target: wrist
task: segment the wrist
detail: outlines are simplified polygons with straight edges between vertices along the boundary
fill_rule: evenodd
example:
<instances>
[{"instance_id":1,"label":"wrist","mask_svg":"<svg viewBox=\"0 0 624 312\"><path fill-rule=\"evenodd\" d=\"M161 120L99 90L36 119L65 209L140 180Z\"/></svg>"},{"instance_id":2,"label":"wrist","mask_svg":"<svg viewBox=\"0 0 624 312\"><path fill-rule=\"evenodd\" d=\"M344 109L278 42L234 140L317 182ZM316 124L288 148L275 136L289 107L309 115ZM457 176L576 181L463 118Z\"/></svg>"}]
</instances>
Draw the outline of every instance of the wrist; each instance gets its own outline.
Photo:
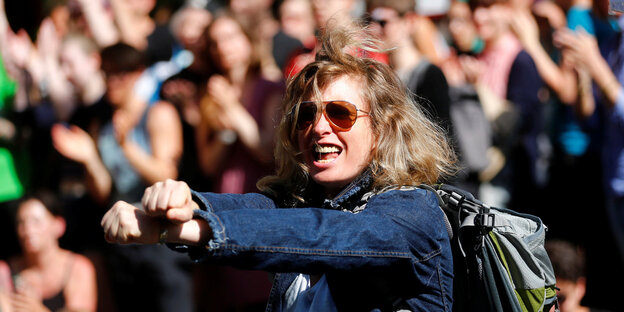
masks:
<instances>
[{"instance_id":1,"label":"wrist","mask_svg":"<svg viewBox=\"0 0 624 312\"><path fill-rule=\"evenodd\" d=\"M163 220L160 222L160 226L158 236L158 244L162 245L168 242L169 234L169 227L168 229L169 224L166 223L169 223Z\"/></svg>"}]
</instances>

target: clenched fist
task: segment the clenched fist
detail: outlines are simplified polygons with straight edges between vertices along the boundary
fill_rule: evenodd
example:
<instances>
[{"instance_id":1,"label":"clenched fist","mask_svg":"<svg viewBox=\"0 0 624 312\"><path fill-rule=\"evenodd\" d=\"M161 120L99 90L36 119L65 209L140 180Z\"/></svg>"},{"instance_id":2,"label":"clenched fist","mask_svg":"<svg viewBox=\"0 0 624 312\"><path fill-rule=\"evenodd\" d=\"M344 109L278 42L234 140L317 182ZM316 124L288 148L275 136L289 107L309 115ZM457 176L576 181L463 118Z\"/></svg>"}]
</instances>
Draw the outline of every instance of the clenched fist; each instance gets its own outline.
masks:
<instances>
[{"instance_id":1,"label":"clenched fist","mask_svg":"<svg viewBox=\"0 0 624 312\"><path fill-rule=\"evenodd\" d=\"M156 183L145 190L142 200L142 204L146 213L151 216L159 217L163 216L171 222L180 224L189 221L193 218L193 210L198 209L198 205L192 200L191 191L187 184L183 182L169 179L165 181Z\"/></svg>"},{"instance_id":2,"label":"clenched fist","mask_svg":"<svg viewBox=\"0 0 624 312\"><path fill-rule=\"evenodd\" d=\"M158 243L161 222L158 218L148 215L142 210L126 202L118 201L109 210L102 219L101 224L105 233L105 238L109 243L130 244L134 243L143 244L153 244Z\"/></svg>"}]
</instances>

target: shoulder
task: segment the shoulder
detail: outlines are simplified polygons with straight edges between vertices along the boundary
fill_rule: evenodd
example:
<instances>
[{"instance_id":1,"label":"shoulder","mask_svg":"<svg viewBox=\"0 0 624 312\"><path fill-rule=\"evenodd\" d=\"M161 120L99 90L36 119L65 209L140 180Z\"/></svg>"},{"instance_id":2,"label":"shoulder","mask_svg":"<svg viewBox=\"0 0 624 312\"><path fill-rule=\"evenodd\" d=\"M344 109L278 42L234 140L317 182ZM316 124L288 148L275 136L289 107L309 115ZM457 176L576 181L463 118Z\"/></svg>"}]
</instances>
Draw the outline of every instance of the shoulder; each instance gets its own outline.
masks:
<instances>
[{"instance_id":1,"label":"shoulder","mask_svg":"<svg viewBox=\"0 0 624 312\"><path fill-rule=\"evenodd\" d=\"M369 205L382 207L400 212L406 212L415 215L427 214L440 215L440 217L442 212L439 208L438 197L431 191L415 187L402 187L402 188L386 191L372 197L369 201Z\"/></svg>"},{"instance_id":2,"label":"shoulder","mask_svg":"<svg viewBox=\"0 0 624 312\"><path fill-rule=\"evenodd\" d=\"M273 94L277 93L280 94L284 91L285 87L285 82L281 80L279 81L274 81L266 78L261 75L258 75L255 82L256 82L256 89L260 90L265 94Z\"/></svg>"},{"instance_id":3,"label":"shoulder","mask_svg":"<svg viewBox=\"0 0 624 312\"><path fill-rule=\"evenodd\" d=\"M513 64L517 66L518 65L534 65L534 62L531 56L523 49L524 50L519 51L519 52L515 58Z\"/></svg>"},{"instance_id":4,"label":"shoulder","mask_svg":"<svg viewBox=\"0 0 624 312\"><path fill-rule=\"evenodd\" d=\"M442 242L448 241L448 233L444 213L440 207L438 201L438 196L432 191L414 187L391 190L374 196L368 202L366 210L371 210L371 212L380 214L388 219L391 223L400 227L406 233L412 233L408 236L418 240L428 240Z\"/></svg>"},{"instance_id":5,"label":"shoulder","mask_svg":"<svg viewBox=\"0 0 624 312\"><path fill-rule=\"evenodd\" d=\"M176 108L170 103L165 101L160 101L155 103L149 108L148 117L148 124L160 127L167 126L170 122L175 121L179 119Z\"/></svg>"},{"instance_id":6,"label":"shoulder","mask_svg":"<svg viewBox=\"0 0 624 312\"><path fill-rule=\"evenodd\" d=\"M73 261L74 261L72 269L74 274L75 273L76 273L83 276L86 275L94 275L95 273L95 269L93 263L86 257L82 255L78 254L72 253Z\"/></svg>"},{"instance_id":7,"label":"shoulder","mask_svg":"<svg viewBox=\"0 0 624 312\"><path fill-rule=\"evenodd\" d=\"M540 77L533 59L525 50L521 50L515 58L512 64L509 76L509 80L520 79L524 84L531 83L537 83L541 84L541 77ZM513 84L508 84L512 87L513 87Z\"/></svg>"}]
</instances>

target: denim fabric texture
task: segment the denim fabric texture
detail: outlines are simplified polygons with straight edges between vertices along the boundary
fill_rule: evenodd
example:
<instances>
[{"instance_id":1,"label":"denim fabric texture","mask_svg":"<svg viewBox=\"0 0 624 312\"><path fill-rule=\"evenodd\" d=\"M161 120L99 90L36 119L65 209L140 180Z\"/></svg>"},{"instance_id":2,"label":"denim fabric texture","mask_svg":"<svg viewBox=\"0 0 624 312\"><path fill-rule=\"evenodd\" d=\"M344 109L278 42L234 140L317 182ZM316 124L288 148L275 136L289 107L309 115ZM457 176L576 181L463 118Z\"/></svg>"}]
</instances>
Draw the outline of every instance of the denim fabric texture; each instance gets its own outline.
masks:
<instances>
[{"instance_id":1,"label":"denim fabric texture","mask_svg":"<svg viewBox=\"0 0 624 312\"><path fill-rule=\"evenodd\" d=\"M298 273L313 274L325 274L333 298L339 311L389 311L403 309L415 311L451 311L453 268L449 238L446 230L442 212L433 193L422 189L388 191L371 197L367 192L370 179L360 179L350 185L333 200L327 200L319 207L280 208L272 198L259 194L222 194L193 192L194 199L202 209L195 212L195 217L206 220L214 232L214 237L203 247L184 247L193 260L229 265L242 269L263 270L276 273L266 311L281 311L283 295Z\"/></svg>"}]
</instances>

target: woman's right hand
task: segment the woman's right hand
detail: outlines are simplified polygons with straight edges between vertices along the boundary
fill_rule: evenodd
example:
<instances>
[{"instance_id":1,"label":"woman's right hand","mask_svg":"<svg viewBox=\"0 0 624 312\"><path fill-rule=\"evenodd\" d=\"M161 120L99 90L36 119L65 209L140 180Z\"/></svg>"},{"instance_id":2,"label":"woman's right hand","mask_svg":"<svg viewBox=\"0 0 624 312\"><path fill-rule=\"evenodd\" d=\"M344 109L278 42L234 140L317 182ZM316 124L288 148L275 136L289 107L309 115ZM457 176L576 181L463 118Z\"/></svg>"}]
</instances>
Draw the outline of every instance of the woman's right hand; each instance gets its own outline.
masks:
<instances>
[{"instance_id":1,"label":"woman's right hand","mask_svg":"<svg viewBox=\"0 0 624 312\"><path fill-rule=\"evenodd\" d=\"M109 243L130 244L134 243L145 244L153 244L158 243L161 224L160 220L156 217L147 215L144 211L124 201L118 201L108 211L104 216L101 222L101 225L105 233L105 238Z\"/></svg>"},{"instance_id":2,"label":"woman's right hand","mask_svg":"<svg viewBox=\"0 0 624 312\"><path fill-rule=\"evenodd\" d=\"M150 216L164 216L171 222L180 224L189 221L193 218L193 210L200 208L192 199L191 190L185 182L168 179L163 182L158 182L146 189L142 199L142 203L145 213Z\"/></svg>"}]
</instances>

